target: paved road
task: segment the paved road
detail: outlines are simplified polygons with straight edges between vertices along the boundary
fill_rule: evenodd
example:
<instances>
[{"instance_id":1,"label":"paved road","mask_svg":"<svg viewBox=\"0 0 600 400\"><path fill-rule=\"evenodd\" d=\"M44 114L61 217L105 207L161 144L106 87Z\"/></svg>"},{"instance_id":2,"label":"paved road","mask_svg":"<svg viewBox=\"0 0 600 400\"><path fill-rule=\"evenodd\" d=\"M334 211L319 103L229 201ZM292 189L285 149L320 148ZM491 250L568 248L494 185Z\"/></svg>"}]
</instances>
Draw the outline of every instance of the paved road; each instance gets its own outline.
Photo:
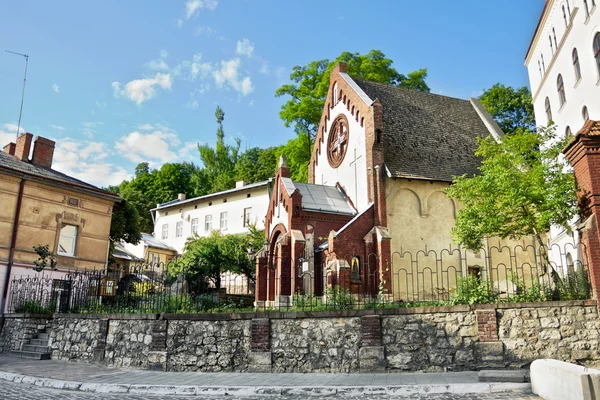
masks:
<instances>
[{"instance_id":1,"label":"paved road","mask_svg":"<svg viewBox=\"0 0 600 400\"><path fill-rule=\"evenodd\" d=\"M4 400L115 400L189 400L204 398L198 396L160 396L116 394L101 394L77 392L44 388L29 385L10 382L0 381L0 397ZM385 396L360 396L355 399L366 400L424 399L431 400L540 400L538 396L528 395L519 395L512 393L505 394L468 394L456 395L450 394L409 397ZM265 400L274 399L280 397L266 396L236 397L231 396L210 396L205 398L209 400L213 399L242 400ZM324 400L348 398L344 396L304 396L286 396L284 400Z\"/></svg>"}]
</instances>

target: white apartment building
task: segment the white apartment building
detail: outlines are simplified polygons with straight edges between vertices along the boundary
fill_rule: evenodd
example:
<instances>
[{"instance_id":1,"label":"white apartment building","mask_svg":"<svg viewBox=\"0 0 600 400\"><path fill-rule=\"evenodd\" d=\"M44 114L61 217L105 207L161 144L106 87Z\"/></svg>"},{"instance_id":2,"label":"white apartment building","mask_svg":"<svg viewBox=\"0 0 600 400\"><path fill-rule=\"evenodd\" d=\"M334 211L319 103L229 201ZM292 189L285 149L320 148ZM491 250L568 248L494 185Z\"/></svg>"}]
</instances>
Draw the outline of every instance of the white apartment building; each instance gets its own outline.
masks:
<instances>
[{"instance_id":1,"label":"white apartment building","mask_svg":"<svg viewBox=\"0 0 600 400\"><path fill-rule=\"evenodd\" d=\"M546 126L553 120L557 131L561 135L576 134L588 119L600 120L600 19L599 0L546 0L542 14L526 56L525 65L528 71L535 115L538 126ZM575 246L579 241L575 228L571 234L562 228L552 227L549 238L552 260L567 265L580 258ZM558 254L558 248L563 250L562 254ZM578 221L573 221L574 228Z\"/></svg>"},{"instance_id":2,"label":"white apartment building","mask_svg":"<svg viewBox=\"0 0 600 400\"><path fill-rule=\"evenodd\" d=\"M201 237L209 235L213 230L218 230L224 234L247 233L250 225L255 224L258 229L264 229L264 222L270 200L271 180L245 185L243 181L236 183L236 188L203 196L188 199L182 194L175 200L159 205L152 210L154 219L154 236L162 242L177 250L182 255L187 238L196 234Z\"/></svg>"}]
</instances>

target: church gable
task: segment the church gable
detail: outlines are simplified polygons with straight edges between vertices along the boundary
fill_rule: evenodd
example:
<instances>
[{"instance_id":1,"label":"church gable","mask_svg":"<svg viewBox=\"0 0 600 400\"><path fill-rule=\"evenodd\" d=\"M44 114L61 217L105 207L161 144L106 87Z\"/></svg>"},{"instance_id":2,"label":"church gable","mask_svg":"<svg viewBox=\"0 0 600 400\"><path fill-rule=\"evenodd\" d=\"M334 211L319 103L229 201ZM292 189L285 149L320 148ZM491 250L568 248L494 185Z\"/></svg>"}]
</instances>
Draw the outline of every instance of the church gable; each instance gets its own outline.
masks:
<instances>
[{"instance_id":1,"label":"church gable","mask_svg":"<svg viewBox=\"0 0 600 400\"><path fill-rule=\"evenodd\" d=\"M311 159L309 174L309 182L329 186L339 185L359 211L366 209L372 200L372 195L367 170L373 166L370 159L372 144L368 128L373 126L372 107L373 102L356 84L345 72L345 64L339 64L332 72L329 92L324 109Z\"/></svg>"}]
</instances>

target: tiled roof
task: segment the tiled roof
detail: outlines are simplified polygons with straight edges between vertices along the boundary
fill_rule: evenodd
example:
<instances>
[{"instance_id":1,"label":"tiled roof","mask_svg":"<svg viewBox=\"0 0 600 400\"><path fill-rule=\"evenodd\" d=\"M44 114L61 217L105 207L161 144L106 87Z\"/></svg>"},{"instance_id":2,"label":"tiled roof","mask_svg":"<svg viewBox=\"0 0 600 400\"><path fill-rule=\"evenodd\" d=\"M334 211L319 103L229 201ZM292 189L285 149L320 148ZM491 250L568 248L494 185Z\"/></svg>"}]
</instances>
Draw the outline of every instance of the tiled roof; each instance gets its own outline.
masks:
<instances>
[{"instance_id":1,"label":"tiled roof","mask_svg":"<svg viewBox=\"0 0 600 400\"><path fill-rule=\"evenodd\" d=\"M95 186L52 169L25 161L18 160L13 156L0 150L0 169L4 168L15 172L29 175L49 182L53 181L56 183L71 186L75 186L95 192L97 192L103 195L118 198L116 194L103 190Z\"/></svg>"},{"instance_id":2,"label":"tiled roof","mask_svg":"<svg viewBox=\"0 0 600 400\"><path fill-rule=\"evenodd\" d=\"M341 214L354 215L355 211L350 205L341 191L336 187L303 183L295 182L288 178L282 178L287 191L291 195L297 188L302 196L302 210Z\"/></svg>"},{"instance_id":3,"label":"tiled roof","mask_svg":"<svg viewBox=\"0 0 600 400\"><path fill-rule=\"evenodd\" d=\"M152 235L147 233L141 233L142 240L143 240L145 244L149 247L168 250L176 251L176 250L163 242L156 238Z\"/></svg>"},{"instance_id":4,"label":"tiled roof","mask_svg":"<svg viewBox=\"0 0 600 400\"><path fill-rule=\"evenodd\" d=\"M383 107L384 137L384 161L392 177L448 181L452 181L452 176L476 173L481 161L473 154L477 146L476 138L489 136L490 132L469 100L458 99L371 82L355 80L358 84L371 99L379 99Z\"/></svg>"}]
</instances>

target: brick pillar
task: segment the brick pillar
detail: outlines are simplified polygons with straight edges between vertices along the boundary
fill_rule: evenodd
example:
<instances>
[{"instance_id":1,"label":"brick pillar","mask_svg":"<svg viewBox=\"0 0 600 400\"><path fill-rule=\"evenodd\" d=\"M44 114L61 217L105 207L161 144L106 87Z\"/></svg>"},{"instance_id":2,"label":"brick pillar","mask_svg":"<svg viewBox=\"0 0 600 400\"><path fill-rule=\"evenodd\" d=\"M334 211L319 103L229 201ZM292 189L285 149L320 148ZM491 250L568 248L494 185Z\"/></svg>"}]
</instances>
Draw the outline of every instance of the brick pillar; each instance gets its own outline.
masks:
<instances>
[{"instance_id":1,"label":"brick pillar","mask_svg":"<svg viewBox=\"0 0 600 400\"><path fill-rule=\"evenodd\" d=\"M248 368L249 372L271 372L270 332L270 320L267 318L261 318L259 319L252 319L251 324L250 353L250 362Z\"/></svg>"},{"instance_id":2,"label":"brick pillar","mask_svg":"<svg viewBox=\"0 0 600 400\"><path fill-rule=\"evenodd\" d=\"M158 371L167 371L167 342L168 320L157 320L152 322L152 330L151 334L152 338L148 355L148 369Z\"/></svg>"},{"instance_id":3,"label":"brick pillar","mask_svg":"<svg viewBox=\"0 0 600 400\"><path fill-rule=\"evenodd\" d=\"M257 257L256 262L256 276L255 299L255 308L265 308L265 302L267 299L267 284L268 278L267 257Z\"/></svg>"},{"instance_id":4,"label":"brick pillar","mask_svg":"<svg viewBox=\"0 0 600 400\"><path fill-rule=\"evenodd\" d=\"M480 343L481 342L491 342L499 340L498 335L496 312L496 309L487 309L483 310L476 310L476 317Z\"/></svg>"},{"instance_id":5,"label":"brick pillar","mask_svg":"<svg viewBox=\"0 0 600 400\"><path fill-rule=\"evenodd\" d=\"M109 319L102 319L98 321L98 335L97 344L93 354L93 360L96 362L100 362L104 360L105 355L106 341L109 330Z\"/></svg>"},{"instance_id":6,"label":"brick pillar","mask_svg":"<svg viewBox=\"0 0 600 400\"><path fill-rule=\"evenodd\" d=\"M367 315L362 317L361 318L361 336L362 334L361 346L359 349L359 367L361 372L368 372L383 371L386 369L385 356L385 350L382 341L382 336L381 317L378 315Z\"/></svg>"},{"instance_id":7,"label":"brick pillar","mask_svg":"<svg viewBox=\"0 0 600 400\"><path fill-rule=\"evenodd\" d=\"M600 299L600 206L600 121L588 121L569 143L563 151L564 155L573 168L578 187L579 205L582 224L581 233L581 241L585 247L589 263L589 273L593 296L596 300ZM584 255L583 262L587 261Z\"/></svg>"}]
</instances>

